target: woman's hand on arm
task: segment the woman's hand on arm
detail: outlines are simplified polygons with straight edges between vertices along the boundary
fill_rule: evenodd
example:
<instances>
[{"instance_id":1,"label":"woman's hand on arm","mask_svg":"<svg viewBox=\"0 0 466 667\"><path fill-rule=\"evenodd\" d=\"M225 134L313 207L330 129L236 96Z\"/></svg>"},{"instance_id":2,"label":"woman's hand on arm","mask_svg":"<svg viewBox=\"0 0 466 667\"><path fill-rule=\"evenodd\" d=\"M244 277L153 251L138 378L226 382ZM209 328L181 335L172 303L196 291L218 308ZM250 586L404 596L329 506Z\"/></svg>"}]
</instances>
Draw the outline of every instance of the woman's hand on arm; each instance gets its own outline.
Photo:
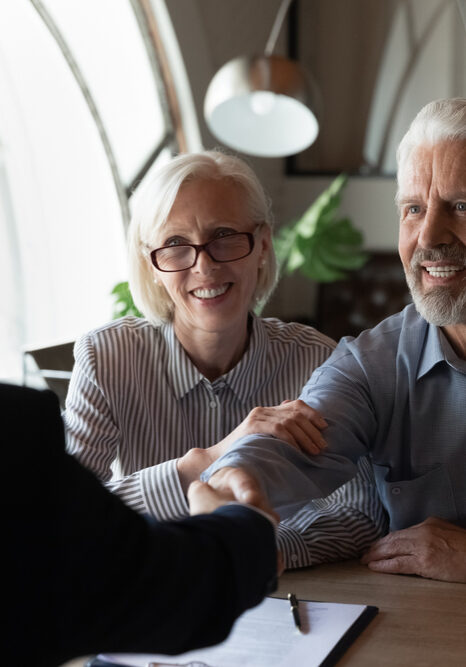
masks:
<instances>
[{"instance_id":1,"label":"woman's hand on arm","mask_svg":"<svg viewBox=\"0 0 466 667\"><path fill-rule=\"evenodd\" d=\"M244 436L254 434L270 435L286 442L297 449L311 455L319 454L326 444L321 432L327 426L327 422L323 419L319 412L300 399L283 401L279 406L263 407L255 407L247 416L231 433L218 443L206 449L193 448L177 461L177 469L183 491L186 495L190 483L199 478L201 473L228 450L233 443Z\"/></svg>"},{"instance_id":2,"label":"woman's hand on arm","mask_svg":"<svg viewBox=\"0 0 466 667\"><path fill-rule=\"evenodd\" d=\"M246 435L257 434L270 435L286 442L295 448L311 455L317 455L327 445L321 431L326 428L327 423L322 417L320 413L301 400L283 401L279 406L263 407L256 407L249 414L232 432L221 441L209 449L215 450L215 460L227 451L234 442Z\"/></svg>"}]
</instances>

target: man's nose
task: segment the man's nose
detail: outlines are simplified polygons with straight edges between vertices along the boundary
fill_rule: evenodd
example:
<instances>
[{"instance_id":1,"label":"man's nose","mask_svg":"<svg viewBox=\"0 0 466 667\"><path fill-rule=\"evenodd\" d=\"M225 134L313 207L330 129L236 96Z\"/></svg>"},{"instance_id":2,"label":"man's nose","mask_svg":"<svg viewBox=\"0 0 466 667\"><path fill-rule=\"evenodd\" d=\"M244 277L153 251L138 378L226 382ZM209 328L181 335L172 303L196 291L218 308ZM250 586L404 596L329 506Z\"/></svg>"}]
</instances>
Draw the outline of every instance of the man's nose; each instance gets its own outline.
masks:
<instances>
[{"instance_id":1,"label":"man's nose","mask_svg":"<svg viewBox=\"0 0 466 667\"><path fill-rule=\"evenodd\" d=\"M425 249L431 249L443 244L451 244L455 240L454 235L450 227L448 215L445 211L443 211L438 207L429 207L423 219L418 238L418 244Z\"/></svg>"}]
</instances>

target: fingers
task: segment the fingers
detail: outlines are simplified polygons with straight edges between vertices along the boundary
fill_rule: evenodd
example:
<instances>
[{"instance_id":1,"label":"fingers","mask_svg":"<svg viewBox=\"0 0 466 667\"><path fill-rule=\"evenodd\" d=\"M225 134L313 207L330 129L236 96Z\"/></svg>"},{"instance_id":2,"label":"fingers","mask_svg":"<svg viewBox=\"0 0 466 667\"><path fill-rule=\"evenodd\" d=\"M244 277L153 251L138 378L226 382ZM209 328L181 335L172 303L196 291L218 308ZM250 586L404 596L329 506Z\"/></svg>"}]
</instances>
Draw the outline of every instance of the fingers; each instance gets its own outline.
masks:
<instances>
[{"instance_id":1,"label":"fingers","mask_svg":"<svg viewBox=\"0 0 466 667\"><path fill-rule=\"evenodd\" d=\"M394 574L418 574L418 565L416 559L411 556L400 556L383 560L377 560L367 563L368 567L373 571L381 573Z\"/></svg>"},{"instance_id":2,"label":"fingers","mask_svg":"<svg viewBox=\"0 0 466 667\"><path fill-rule=\"evenodd\" d=\"M301 450L312 455L318 455L326 446L326 442L319 429L315 427L313 423L299 415L296 417L286 417L276 427L276 437Z\"/></svg>"},{"instance_id":3,"label":"fingers","mask_svg":"<svg viewBox=\"0 0 466 667\"><path fill-rule=\"evenodd\" d=\"M187 496L191 515L210 513L214 511L219 507L228 503L233 499L232 495L224 491L220 492L208 484L200 481L193 481L188 488Z\"/></svg>"},{"instance_id":4,"label":"fingers","mask_svg":"<svg viewBox=\"0 0 466 667\"><path fill-rule=\"evenodd\" d=\"M213 461L226 452L232 444L245 435L256 434L263 434L273 436L310 455L317 455L327 445L321 431L328 425L318 412L301 400L285 400L279 406L265 407L256 407L249 414L232 432L217 444L205 450L204 455Z\"/></svg>"},{"instance_id":5,"label":"fingers","mask_svg":"<svg viewBox=\"0 0 466 667\"><path fill-rule=\"evenodd\" d=\"M371 569L380 572L407 574L414 574L430 578L448 581L466 582L466 530L443 520L432 517L414 526L391 533L374 543L360 561Z\"/></svg>"},{"instance_id":6,"label":"fingers","mask_svg":"<svg viewBox=\"0 0 466 667\"><path fill-rule=\"evenodd\" d=\"M420 574L420 569L417 551L418 547L409 534L409 529L407 529L408 535L403 535L404 531L395 532L388 535L374 543L361 559L361 563L366 565L373 571L382 573L399 574Z\"/></svg>"},{"instance_id":7,"label":"fingers","mask_svg":"<svg viewBox=\"0 0 466 667\"><path fill-rule=\"evenodd\" d=\"M319 411L316 410L300 399L292 400L285 399L278 407L283 406L287 406L293 410L294 410L297 415L302 415L303 418L312 423L320 430L327 428L328 424Z\"/></svg>"},{"instance_id":8,"label":"fingers","mask_svg":"<svg viewBox=\"0 0 466 667\"><path fill-rule=\"evenodd\" d=\"M391 533L375 542L361 558L361 563L366 564L370 562L394 558L394 557L412 554L416 547L416 541L412 539L409 528L404 531L399 531Z\"/></svg>"},{"instance_id":9,"label":"fingers","mask_svg":"<svg viewBox=\"0 0 466 667\"><path fill-rule=\"evenodd\" d=\"M258 407L251 411L242 425L244 433L262 433L276 437L286 442L292 446L305 452L314 455L318 454L326 446L326 442L321 432L328 424L321 416L319 412L300 400L289 401L285 400L279 406L265 407Z\"/></svg>"},{"instance_id":10,"label":"fingers","mask_svg":"<svg viewBox=\"0 0 466 667\"><path fill-rule=\"evenodd\" d=\"M223 493L229 494L238 502L252 505L271 515L276 521L280 521L278 515L274 512L260 486L256 479L248 472L240 468L233 468L225 467L218 471L210 478L209 483L216 489Z\"/></svg>"}]
</instances>

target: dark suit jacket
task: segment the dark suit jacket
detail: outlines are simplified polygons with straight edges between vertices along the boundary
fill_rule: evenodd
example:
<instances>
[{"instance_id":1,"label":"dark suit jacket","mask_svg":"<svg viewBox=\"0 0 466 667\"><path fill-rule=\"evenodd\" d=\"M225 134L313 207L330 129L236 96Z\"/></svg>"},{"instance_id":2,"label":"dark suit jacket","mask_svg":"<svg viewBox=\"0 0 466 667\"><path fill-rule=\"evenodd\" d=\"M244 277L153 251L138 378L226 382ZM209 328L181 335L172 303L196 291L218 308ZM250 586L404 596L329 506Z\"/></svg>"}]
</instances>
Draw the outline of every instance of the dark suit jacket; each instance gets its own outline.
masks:
<instances>
[{"instance_id":1,"label":"dark suit jacket","mask_svg":"<svg viewBox=\"0 0 466 667\"><path fill-rule=\"evenodd\" d=\"M235 618L248 608L257 604L274 585L276 570L276 552L273 528L268 521L248 508L230 505L208 515L187 518L183 521L160 523L137 515L103 487L95 477L64 451L64 432L55 394L0 384L0 403L4 502L6 529L3 540L7 555L3 578L9 585L4 606L7 616L7 647L2 652L2 664L37 667L57 665L73 657L105 651L131 651L176 653L221 641L226 637Z\"/></svg>"}]
</instances>

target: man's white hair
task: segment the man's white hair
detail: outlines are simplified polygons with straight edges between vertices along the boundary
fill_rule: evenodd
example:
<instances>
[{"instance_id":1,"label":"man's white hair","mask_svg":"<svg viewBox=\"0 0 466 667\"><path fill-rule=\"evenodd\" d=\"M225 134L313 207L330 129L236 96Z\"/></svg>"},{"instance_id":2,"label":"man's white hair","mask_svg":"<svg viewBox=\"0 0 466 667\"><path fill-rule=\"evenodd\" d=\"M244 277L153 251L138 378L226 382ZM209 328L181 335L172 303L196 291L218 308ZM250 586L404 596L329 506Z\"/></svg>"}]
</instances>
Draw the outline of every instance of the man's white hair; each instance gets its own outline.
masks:
<instances>
[{"instance_id":1,"label":"man's white hair","mask_svg":"<svg viewBox=\"0 0 466 667\"><path fill-rule=\"evenodd\" d=\"M431 146L447 140L466 140L466 98L452 98L432 101L423 107L416 116L399 144L396 155L398 168L397 175L399 185L405 167L413 150L424 145Z\"/></svg>"}]
</instances>

